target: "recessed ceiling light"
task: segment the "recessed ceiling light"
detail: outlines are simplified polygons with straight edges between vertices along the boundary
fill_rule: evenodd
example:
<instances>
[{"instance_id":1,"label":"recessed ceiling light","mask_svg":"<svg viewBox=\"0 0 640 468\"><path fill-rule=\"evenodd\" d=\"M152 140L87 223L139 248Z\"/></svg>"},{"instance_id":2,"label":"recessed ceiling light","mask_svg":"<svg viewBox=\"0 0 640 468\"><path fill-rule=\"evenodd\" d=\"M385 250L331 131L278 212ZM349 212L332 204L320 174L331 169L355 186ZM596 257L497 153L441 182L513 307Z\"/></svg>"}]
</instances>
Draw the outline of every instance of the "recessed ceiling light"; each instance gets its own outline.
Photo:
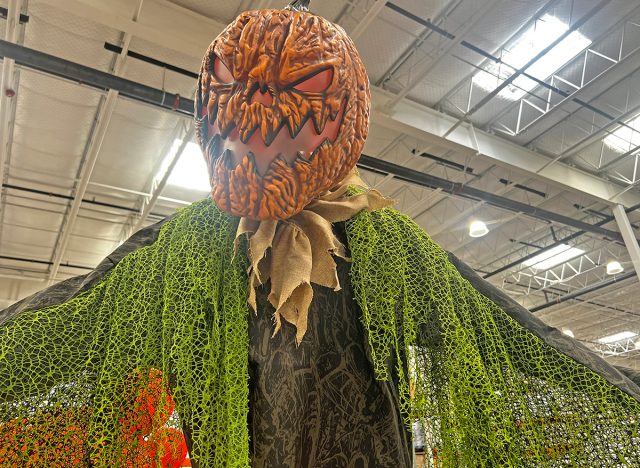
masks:
<instances>
[{"instance_id":1,"label":"recessed ceiling light","mask_svg":"<svg viewBox=\"0 0 640 468\"><path fill-rule=\"evenodd\" d=\"M617 261L611 261L607 263L606 268L606 273L609 275L614 275L623 272L624 270L623 266Z\"/></svg>"},{"instance_id":2,"label":"recessed ceiling light","mask_svg":"<svg viewBox=\"0 0 640 468\"><path fill-rule=\"evenodd\" d=\"M486 224L482 221L472 221L469 226L469 237L481 237L487 234L489 230Z\"/></svg>"},{"instance_id":3,"label":"recessed ceiling light","mask_svg":"<svg viewBox=\"0 0 640 468\"><path fill-rule=\"evenodd\" d=\"M492 91L512 75L518 69L522 67L557 39L569 29L569 25L552 15L545 14L535 22L533 26L521 34L508 48L502 55L501 60L511 66L492 62L474 76L473 82L487 91ZM580 52L590 45L592 41L577 31L574 31L533 64L526 69L526 73L540 80L544 80L559 69ZM537 86L536 82L524 76L519 76L508 86L503 89L498 95L507 99L516 100L520 98Z\"/></svg>"},{"instance_id":4,"label":"recessed ceiling light","mask_svg":"<svg viewBox=\"0 0 640 468\"><path fill-rule=\"evenodd\" d=\"M210 185L208 171L202 152L198 144L192 142L188 142L182 154L173 169L167 181L167 185L171 185L184 188L200 191L210 191ZM183 141L177 138L173 143L172 147L165 159L159 174L163 174Z\"/></svg>"},{"instance_id":5,"label":"recessed ceiling light","mask_svg":"<svg viewBox=\"0 0 640 468\"><path fill-rule=\"evenodd\" d=\"M566 244L561 244L534 257L523 262L524 265L539 270L545 270L563 263L577 256L584 254L584 251L580 249L572 247Z\"/></svg>"},{"instance_id":6,"label":"recessed ceiling light","mask_svg":"<svg viewBox=\"0 0 640 468\"><path fill-rule=\"evenodd\" d=\"M638 335L636 332L628 331L622 332L606 336L599 339L598 338L598 342L605 344L609 344L618 342L632 338Z\"/></svg>"}]
</instances>

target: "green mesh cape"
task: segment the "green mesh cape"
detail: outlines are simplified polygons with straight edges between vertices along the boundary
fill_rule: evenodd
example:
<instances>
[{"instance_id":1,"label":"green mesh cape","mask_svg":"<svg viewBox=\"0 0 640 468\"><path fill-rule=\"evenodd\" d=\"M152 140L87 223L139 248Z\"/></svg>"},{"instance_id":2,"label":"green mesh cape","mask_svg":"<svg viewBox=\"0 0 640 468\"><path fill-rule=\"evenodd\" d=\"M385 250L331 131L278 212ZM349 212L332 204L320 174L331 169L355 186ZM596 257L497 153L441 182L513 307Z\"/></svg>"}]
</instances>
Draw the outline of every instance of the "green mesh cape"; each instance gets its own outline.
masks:
<instances>
[{"instance_id":1,"label":"green mesh cape","mask_svg":"<svg viewBox=\"0 0 640 468\"><path fill-rule=\"evenodd\" d=\"M236 255L232 246L238 222L206 200L195 204L157 226L143 231L104 261L93 274L64 282L0 312L0 466L130 466L138 452L167 426L198 428L189 434L193 455L203 467L248 467L248 397L247 264L242 245ZM633 381L566 336L547 327L437 246L413 221L389 208L373 213L362 212L346 224L353 287L369 342L370 356L379 380L399 373L399 389L407 425L418 418L425 428L431 462L439 467L514 466L640 466L640 389ZM161 458L172 448L160 445L154 456ZM168 419L174 401L176 412Z\"/></svg>"}]
</instances>

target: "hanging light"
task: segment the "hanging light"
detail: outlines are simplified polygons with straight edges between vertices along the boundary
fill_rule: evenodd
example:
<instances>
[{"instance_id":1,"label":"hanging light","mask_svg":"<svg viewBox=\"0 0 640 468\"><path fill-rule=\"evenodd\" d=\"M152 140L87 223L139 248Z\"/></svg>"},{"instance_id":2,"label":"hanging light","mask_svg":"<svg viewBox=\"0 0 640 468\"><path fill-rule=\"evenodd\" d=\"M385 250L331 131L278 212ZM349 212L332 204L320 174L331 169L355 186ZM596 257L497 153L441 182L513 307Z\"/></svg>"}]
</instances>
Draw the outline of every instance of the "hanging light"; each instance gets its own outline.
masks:
<instances>
[{"instance_id":1,"label":"hanging light","mask_svg":"<svg viewBox=\"0 0 640 468\"><path fill-rule=\"evenodd\" d=\"M620 273L624 271L624 269L620 263L621 262L615 261L611 261L607 263L606 268L606 273L609 275L614 275Z\"/></svg>"},{"instance_id":2,"label":"hanging light","mask_svg":"<svg viewBox=\"0 0 640 468\"><path fill-rule=\"evenodd\" d=\"M469 227L469 236L474 237L481 237L487 234L489 230L486 224L482 221L472 221Z\"/></svg>"}]
</instances>

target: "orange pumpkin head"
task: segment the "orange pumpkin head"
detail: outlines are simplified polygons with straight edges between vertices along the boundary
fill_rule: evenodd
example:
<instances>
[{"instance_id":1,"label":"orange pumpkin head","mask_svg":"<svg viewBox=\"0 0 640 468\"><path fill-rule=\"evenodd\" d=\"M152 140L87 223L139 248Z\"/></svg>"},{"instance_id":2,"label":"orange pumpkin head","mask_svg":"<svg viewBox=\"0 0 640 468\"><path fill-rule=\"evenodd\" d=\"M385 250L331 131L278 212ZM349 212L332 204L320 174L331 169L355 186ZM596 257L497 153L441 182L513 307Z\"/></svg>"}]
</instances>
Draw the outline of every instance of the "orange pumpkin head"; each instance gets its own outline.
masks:
<instances>
[{"instance_id":1,"label":"orange pumpkin head","mask_svg":"<svg viewBox=\"0 0 640 468\"><path fill-rule=\"evenodd\" d=\"M363 147L368 130L370 104L369 83L363 64L352 42L341 27L308 12L287 9L250 11L243 13L214 40L204 57L196 99L196 122L199 142L207 160L212 186L212 196L219 208L234 215L258 219L285 219L299 212L311 201L342 180L355 165Z\"/></svg>"}]
</instances>

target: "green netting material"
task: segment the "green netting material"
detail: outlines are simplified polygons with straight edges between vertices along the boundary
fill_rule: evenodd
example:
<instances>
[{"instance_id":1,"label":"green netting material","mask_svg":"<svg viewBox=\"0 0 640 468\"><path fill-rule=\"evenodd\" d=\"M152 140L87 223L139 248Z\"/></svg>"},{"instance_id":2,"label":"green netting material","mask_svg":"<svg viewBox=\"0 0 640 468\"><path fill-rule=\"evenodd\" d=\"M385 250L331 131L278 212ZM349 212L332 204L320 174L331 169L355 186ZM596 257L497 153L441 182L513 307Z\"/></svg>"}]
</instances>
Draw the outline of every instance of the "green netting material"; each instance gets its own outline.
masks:
<instances>
[{"instance_id":1,"label":"green netting material","mask_svg":"<svg viewBox=\"0 0 640 468\"><path fill-rule=\"evenodd\" d=\"M446 253L410 219L387 209L374 213L362 213L347 223L349 246L353 260L352 275L355 294L362 309L377 375L386 379L393 367L399 376L403 407L408 420L421 418L426 434L426 446L434 450L437 466L451 467L596 466L640 466L640 403L587 368L549 346L517 323L495 304L480 294L464 279L450 262ZM399 364L404 356L409 356L408 372Z\"/></svg>"},{"instance_id":2,"label":"green netting material","mask_svg":"<svg viewBox=\"0 0 640 468\"><path fill-rule=\"evenodd\" d=\"M190 426L194 454L203 467L248 467L248 352L245 255L232 253L237 221L218 211L209 200L191 206L163 226L156 242L125 257L97 286L64 304L23 313L0 328L0 460L16 461L17 466L71 466L52 462L62 448L81 465L91 462L96 466L129 466L138 445L165 424L169 404L164 395L171 386L180 422L174 418L168 424ZM463 279L441 249L411 220L388 208L374 213L361 213L346 224L348 241L353 260L352 281L356 298L362 309L376 373L381 380L397 374L407 423L418 417L426 427L428 447L436 449L438 466L640 466L638 420L640 404L593 372L550 347L520 325ZM145 419L132 409L148 396L153 375L162 377L156 410Z\"/></svg>"},{"instance_id":3,"label":"green netting material","mask_svg":"<svg viewBox=\"0 0 640 468\"><path fill-rule=\"evenodd\" d=\"M6 455L6 460L17 460L17 467L30 462L36 467L58 458L52 453L60 444L67 445L76 442L62 436L49 440L42 437L51 425L51 415L56 414L82 428L76 438L86 437L79 464L84 467L90 460L96 466L126 466L122 453L133 453L140 439L122 436L131 430L120 421L130 413L130 394L136 395L147 383L130 376L137 370L160 369L165 380L170 378L177 410L181 418L192 426L194 451L204 467L248 466L248 382L247 290L246 263L242 254L234 257L233 244L237 221L220 213L208 200L193 205L163 227L156 242L125 257L101 284L62 305L24 313L0 330L0 447L17 447L19 454ZM26 419L26 426L40 427L38 431L12 430L1 422ZM164 421L154 416L153 428L141 432L154 432ZM68 462L56 466L69 466Z\"/></svg>"}]
</instances>

